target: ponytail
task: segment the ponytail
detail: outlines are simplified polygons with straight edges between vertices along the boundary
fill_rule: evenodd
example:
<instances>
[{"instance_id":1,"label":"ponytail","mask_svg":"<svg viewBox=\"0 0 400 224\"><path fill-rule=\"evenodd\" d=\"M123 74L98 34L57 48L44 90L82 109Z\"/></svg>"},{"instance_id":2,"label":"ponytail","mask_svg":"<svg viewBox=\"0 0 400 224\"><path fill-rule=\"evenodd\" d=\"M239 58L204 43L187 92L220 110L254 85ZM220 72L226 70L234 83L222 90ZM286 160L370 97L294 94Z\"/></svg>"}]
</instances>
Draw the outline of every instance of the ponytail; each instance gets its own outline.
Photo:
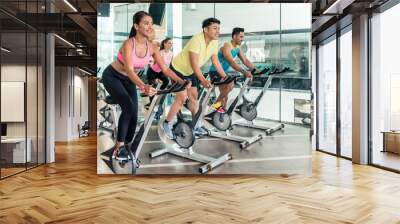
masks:
<instances>
[{"instance_id":1,"label":"ponytail","mask_svg":"<svg viewBox=\"0 0 400 224\"><path fill-rule=\"evenodd\" d=\"M131 32L130 30L129 38L135 37L136 35L136 30L132 24Z\"/></svg>"},{"instance_id":2,"label":"ponytail","mask_svg":"<svg viewBox=\"0 0 400 224\"><path fill-rule=\"evenodd\" d=\"M172 39L168 37L162 41L161 44L160 50L166 49L165 48L165 46L164 46L166 42L167 42Z\"/></svg>"}]
</instances>

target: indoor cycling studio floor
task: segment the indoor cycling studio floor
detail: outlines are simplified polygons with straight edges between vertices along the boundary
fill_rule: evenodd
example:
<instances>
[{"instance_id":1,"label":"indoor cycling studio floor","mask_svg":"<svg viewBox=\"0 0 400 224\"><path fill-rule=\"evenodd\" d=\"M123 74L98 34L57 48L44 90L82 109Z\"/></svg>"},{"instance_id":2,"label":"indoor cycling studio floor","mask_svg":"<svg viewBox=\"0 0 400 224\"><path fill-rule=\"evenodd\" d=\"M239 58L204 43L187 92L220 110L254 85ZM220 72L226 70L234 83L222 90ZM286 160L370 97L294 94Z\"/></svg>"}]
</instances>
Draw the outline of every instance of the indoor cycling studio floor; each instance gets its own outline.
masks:
<instances>
[{"instance_id":1,"label":"indoor cycling studio floor","mask_svg":"<svg viewBox=\"0 0 400 224\"><path fill-rule=\"evenodd\" d=\"M278 131L249 146L247 149L241 150L238 143L209 137L197 139L193 147L196 152L211 156L219 156L229 152L233 158L206 174L309 174L311 167L311 141L309 137L309 128L287 124L283 131ZM137 174L199 174L198 167L202 164L186 159L168 154L151 159L148 154L154 150L161 148L163 144L159 139L157 132L157 126L153 124L139 157L141 164ZM98 133L98 152L97 161L99 174L111 174L113 173L99 155L108 149L114 144L112 139L109 134L104 134L99 128ZM241 127L235 126L233 133L244 136L252 136L256 134L262 134L262 131ZM264 121L258 122L271 126L277 123Z\"/></svg>"}]
</instances>

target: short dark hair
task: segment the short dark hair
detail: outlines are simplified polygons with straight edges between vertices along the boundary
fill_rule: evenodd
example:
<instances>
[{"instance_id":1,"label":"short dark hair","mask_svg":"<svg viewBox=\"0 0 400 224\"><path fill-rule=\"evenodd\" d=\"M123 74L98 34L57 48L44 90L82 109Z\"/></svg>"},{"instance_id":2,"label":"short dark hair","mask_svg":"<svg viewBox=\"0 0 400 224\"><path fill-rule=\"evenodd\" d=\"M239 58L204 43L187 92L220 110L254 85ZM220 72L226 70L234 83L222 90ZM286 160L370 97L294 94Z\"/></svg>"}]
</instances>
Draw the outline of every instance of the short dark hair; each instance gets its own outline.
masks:
<instances>
[{"instance_id":1,"label":"short dark hair","mask_svg":"<svg viewBox=\"0 0 400 224\"><path fill-rule=\"evenodd\" d=\"M233 27L232 34L232 39L233 37L233 36L240 33L240 32L244 32L244 28L236 27L234 29Z\"/></svg>"},{"instance_id":2,"label":"short dark hair","mask_svg":"<svg viewBox=\"0 0 400 224\"><path fill-rule=\"evenodd\" d=\"M208 27L209 26L214 23L220 24L220 21L218 19L214 18L207 18L209 19L205 19L202 23L202 28Z\"/></svg>"}]
</instances>

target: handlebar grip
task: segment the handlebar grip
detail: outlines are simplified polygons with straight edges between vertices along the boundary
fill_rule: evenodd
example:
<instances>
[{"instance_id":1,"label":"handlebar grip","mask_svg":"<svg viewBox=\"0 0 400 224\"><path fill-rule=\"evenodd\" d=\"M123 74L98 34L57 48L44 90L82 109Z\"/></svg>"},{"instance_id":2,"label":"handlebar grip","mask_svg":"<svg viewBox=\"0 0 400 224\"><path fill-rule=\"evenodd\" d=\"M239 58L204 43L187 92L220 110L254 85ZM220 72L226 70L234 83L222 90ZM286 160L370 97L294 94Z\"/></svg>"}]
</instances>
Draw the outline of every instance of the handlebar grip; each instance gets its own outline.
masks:
<instances>
[{"instance_id":1,"label":"handlebar grip","mask_svg":"<svg viewBox=\"0 0 400 224\"><path fill-rule=\"evenodd\" d=\"M228 78L225 78L227 79L220 81L212 83L217 86L220 85L227 84L232 82L238 77L236 76L228 76Z\"/></svg>"},{"instance_id":2,"label":"handlebar grip","mask_svg":"<svg viewBox=\"0 0 400 224\"><path fill-rule=\"evenodd\" d=\"M179 84L181 83L176 82L169 88L168 89L160 90L157 91L157 95L167 94L170 93L183 91L189 84L191 82L186 80L184 84Z\"/></svg>"},{"instance_id":3,"label":"handlebar grip","mask_svg":"<svg viewBox=\"0 0 400 224\"><path fill-rule=\"evenodd\" d=\"M258 75L262 75L270 71L270 68L269 67L265 67L264 69L259 72L256 72L256 71L254 68L251 72L252 74L256 76Z\"/></svg>"}]
</instances>

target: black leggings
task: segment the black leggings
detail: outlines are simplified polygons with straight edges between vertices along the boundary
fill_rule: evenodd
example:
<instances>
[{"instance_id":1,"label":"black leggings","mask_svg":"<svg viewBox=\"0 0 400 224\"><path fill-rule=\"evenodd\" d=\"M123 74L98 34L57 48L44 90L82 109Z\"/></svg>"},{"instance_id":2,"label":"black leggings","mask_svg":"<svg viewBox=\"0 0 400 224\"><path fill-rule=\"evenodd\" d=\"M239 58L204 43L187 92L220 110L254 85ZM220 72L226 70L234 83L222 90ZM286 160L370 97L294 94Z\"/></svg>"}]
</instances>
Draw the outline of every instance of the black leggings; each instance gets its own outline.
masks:
<instances>
[{"instance_id":1,"label":"black leggings","mask_svg":"<svg viewBox=\"0 0 400 224\"><path fill-rule=\"evenodd\" d=\"M134 136L136 128L138 116L138 100L136 87L134 83L125 75L121 74L117 71L110 65L103 71L102 77L102 81L105 88L115 102L119 104L122 110L122 112L119 118L118 125L117 141L127 144L131 142Z\"/></svg>"}]
</instances>

